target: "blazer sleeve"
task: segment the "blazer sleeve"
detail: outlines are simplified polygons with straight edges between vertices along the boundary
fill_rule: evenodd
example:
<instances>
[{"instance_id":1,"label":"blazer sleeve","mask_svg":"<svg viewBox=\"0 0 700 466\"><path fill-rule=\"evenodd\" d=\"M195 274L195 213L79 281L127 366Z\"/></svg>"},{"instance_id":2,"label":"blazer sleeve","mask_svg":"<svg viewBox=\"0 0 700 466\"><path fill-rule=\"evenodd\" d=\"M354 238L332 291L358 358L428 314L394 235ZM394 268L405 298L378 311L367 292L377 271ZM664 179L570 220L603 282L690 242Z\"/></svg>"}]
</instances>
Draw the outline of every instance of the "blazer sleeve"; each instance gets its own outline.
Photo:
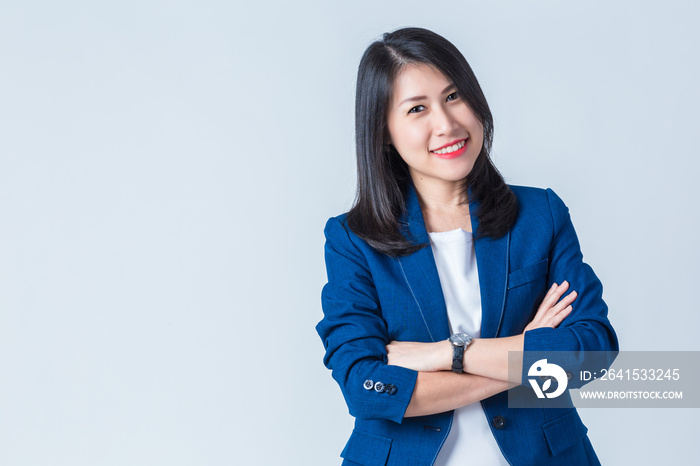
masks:
<instances>
[{"instance_id":1,"label":"blazer sleeve","mask_svg":"<svg viewBox=\"0 0 700 466\"><path fill-rule=\"evenodd\" d=\"M401 423L407 407L411 399L418 372L403 367L387 365L386 346L389 342L386 323L382 317L381 306L367 260L339 218L335 217L328 220L325 227L325 258L328 281L321 291L321 298L324 317L317 325L316 329L325 347L324 363L340 387L351 415L359 419L385 419ZM379 381L384 385L384 391L373 389ZM392 390L386 390L387 385L393 385ZM355 241L362 241L353 234Z\"/></svg>"},{"instance_id":2,"label":"blazer sleeve","mask_svg":"<svg viewBox=\"0 0 700 466\"><path fill-rule=\"evenodd\" d=\"M546 192L554 226L554 235L549 254L549 266L548 283L550 287L555 282L560 284L565 280L570 283L569 290L576 290L578 295L572 306L572 311L557 328L544 327L524 332L524 343L523 384L527 378L527 369L530 365L527 352L549 352L556 351L577 353L581 356L574 357L574 363L567 365L577 374L589 364L602 364L607 368L614 360L619 349L617 336L608 318L608 308L602 297L603 288L601 283L590 266L584 262L578 239L567 207L559 196L550 188ZM579 388L584 384L574 378L569 383L570 388ZM584 361L583 352L599 352ZM571 363L571 356L567 356L567 360Z\"/></svg>"}]
</instances>

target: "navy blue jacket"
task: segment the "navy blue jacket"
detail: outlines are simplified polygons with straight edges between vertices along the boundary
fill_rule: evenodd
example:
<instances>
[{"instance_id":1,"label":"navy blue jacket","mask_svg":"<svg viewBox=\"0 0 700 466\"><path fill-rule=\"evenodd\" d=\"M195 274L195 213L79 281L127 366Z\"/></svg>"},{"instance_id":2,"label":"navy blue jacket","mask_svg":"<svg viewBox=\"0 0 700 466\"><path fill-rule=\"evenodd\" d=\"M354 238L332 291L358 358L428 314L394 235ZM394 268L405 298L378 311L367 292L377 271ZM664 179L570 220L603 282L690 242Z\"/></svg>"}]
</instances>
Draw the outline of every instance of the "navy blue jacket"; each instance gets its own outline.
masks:
<instances>
[{"instance_id":1,"label":"navy blue jacket","mask_svg":"<svg viewBox=\"0 0 700 466\"><path fill-rule=\"evenodd\" d=\"M351 415L356 418L355 428L341 455L345 465L432 465L451 428L453 411L427 416L403 418L416 382L417 372L403 367L387 365L386 345L393 340L427 342L446 340L450 335L447 311L431 246L407 256L393 258L378 252L348 229L344 214L328 220L325 229L325 256L328 280L321 293L324 316L316 328L326 350L324 362L339 385ZM481 338L505 337L520 334L531 320L549 287L566 279L578 294L571 313L558 328L540 328L525 332L524 351L618 351L617 337L607 317L607 307L602 298L602 285L590 267L584 262L577 237L565 203L550 189L510 186L520 203L517 220L508 233L497 239L476 237L474 241L482 303ZM600 464L587 436L587 431L566 391L563 408L508 408L508 394L503 392L481 401L495 438L505 457L513 465L584 465ZM415 189L411 184L407 194L407 213L400 222L418 242L430 243ZM395 386L391 393L364 389L366 380ZM477 202L471 202L472 231L478 231Z\"/></svg>"}]
</instances>

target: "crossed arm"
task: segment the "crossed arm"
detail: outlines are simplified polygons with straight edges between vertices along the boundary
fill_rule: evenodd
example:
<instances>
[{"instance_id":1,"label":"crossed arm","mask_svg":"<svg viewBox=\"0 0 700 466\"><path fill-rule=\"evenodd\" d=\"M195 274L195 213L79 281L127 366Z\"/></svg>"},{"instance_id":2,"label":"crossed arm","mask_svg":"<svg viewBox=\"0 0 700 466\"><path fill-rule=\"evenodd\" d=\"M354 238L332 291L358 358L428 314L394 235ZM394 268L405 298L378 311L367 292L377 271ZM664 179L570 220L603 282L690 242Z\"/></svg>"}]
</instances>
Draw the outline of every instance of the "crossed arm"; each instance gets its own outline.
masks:
<instances>
[{"instance_id":1,"label":"crossed arm","mask_svg":"<svg viewBox=\"0 0 700 466\"><path fill-rule=\"evenodd\" d=\"M331 218L326 225L326 261L329 280L322 292L324 319L315 327L325 346L324 363L332 372L342 391L351 414L359 419L385 419L400 423L403 418L444 412L484 399L520 384L521 380L508 381L508 352L513 351L527 352L548 351L617 351L619 347L616 335L607 318L607 307L602 299L602 285L588 265L584 263L576 235L565 204L549 189L547 193L551 207L553 234L548 256L549 264L548 279L554 282L533 319L521 334L502 338L476 339L465 352L464 365L466 374L451 373L452 351L447 340L431 343L389 341L373 277L367 259L375 253L343 226L341 219ZM363 383L373 381L394 384L400 389L393 395L385 396L363 388ZM581 295L573 293L563 297L569 286L565 279L569 280ZM576 310L570 307L575 298Z\"/></svg>"},{"instance_id":2,"label":"crossed arm","mask_svg":"<svg viewBox=\"0 0 700 466\"><path fill-rule=\"evenodd\" d=\"M392 341L386 346L389 365L395 365L418 371L416 383L412 397L405 413L405 417L428 415L451 410L489 397L520 384L521 366L510 372L518 375L517 380L509 380L509 352L516 351L522 352L524 347L524 333L529 330L546 327L555 328L568 316L572 309L571 304L578 294L574 291L562 298L570 285L565 280L561 285L555 284L549 289L532 321L528 324L522 334L507 337L487 339L474 339L465 352L463 361L465 373L459 374L451 372L452 360L452 347L448 340L432 343Z\"/></svg>"}]
</instances>

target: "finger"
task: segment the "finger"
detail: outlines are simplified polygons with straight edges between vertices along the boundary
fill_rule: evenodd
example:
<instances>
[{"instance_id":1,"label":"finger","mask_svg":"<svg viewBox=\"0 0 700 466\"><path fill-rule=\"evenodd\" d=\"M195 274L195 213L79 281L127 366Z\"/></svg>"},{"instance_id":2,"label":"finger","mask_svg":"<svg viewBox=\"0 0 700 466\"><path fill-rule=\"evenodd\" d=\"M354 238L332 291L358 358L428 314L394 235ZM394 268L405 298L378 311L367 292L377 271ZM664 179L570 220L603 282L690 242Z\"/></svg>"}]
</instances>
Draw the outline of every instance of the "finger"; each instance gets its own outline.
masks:
<instances>
[{"instance_id":1,"label":"finger","mask_svg":"<svg viewBox=\"0 0 700 466\"><path fill-rule=\"evenodd\" d=\"M559 300L563 294L567 291L569 284L565 281L560 285L559 285L547 296L543 300L540 308L544 308L545 311L554 306Z\"/></svg>"},{"instance_id":2,"label":"finger","mask_svg":"<svg viewBox=\"0 0 700 466\"><path fill-rule=\"evenodd\" d=\"M560 301L555 305L548 309L540 311L536 317L536 321L548 326L552 326L552 319L559 315L562 312L576 299L577 295L576 291L572 291L569 295L566 296ZM569 310L566 315L570 312ZM561 319L565 318L565 316Z\"/></svg>"},{"instance_id":3,"label":"finger","mask_svg":"<svg viewBox=\"0 0 700 466\"><path fill-rule=\"evenodd\" d=\"M573 290L573 291L563 298L562 301L567 301L570 303L572 303L577 299L578 295L577 291Z\"/></svg>"},{"instance_id":4,"label":"finger","mask_svg":"<svg viewBox=\"0 0 700 466\"><path fill-rule=\"evenodd\" d=\"M569 306L573 303L577 296L577 294L574 290L573 292L566 296L548 311L547 314L550 316L554 316L560 313Z\"/></svg>"},{"instance_id":5,"label":"finger","mask_svg":"<svg viewBox=\"0 0 700 466\"><path fill-rule=\"evenodd\" d=\"M568 305L560 310L558 308L556 312L552 311L545 316L541 325L550 327L555 328L569 315L572 310L572 306Z\"/></svg>"},{"instance_id":6,"label":"finger","mask_svg":"<svg viewBox=\"0 0 700 466\"><path fill-rule=\"evenodd\" d=\"M558 312L563 309L567 306L573 303L576 299L578 295L576 291L573 291L559 301L556 306L553 307L558 308L557 311Z\"/></svg>"},{"instance_id":7,"label":"finger","mask_svg":"<svg viewBox=\"0 0 700 466\"><path fill-rule=\"evenodd\" d=\"M568 289L569 288L569 284L567 281L563 281L561 285L559 285L552 295L550 297L551 304L550 307L557 303Z\"/></svg>"},{"instance_id":8,"label":"finger","mask_svg":"<svg viewBox=\"0 0 700 466\"><path fill-rule=\"evenodd\" d=\"M558 284L555 282L550 288L543 299L543 301L546 299L552 299L558 294L556 293L560 293L560 289L563 284Z\"/></svg>"},{"instance_id":9,"label":"finger","mask_svg":"<svg viewBox=\"0 0 700 466\"><path fill-rule=\"evenodd\" d=\"M572 305L569 305L560 312L552 317L551 322L553 328L555 328L559 326L567 316L571 313L572 309Z\"/></svg>"},{"instance_id":10,"label":"finger","mask_svg":"<svg viewBox=\"0 0 700 466\"><path fill-rule=\"evenodd\" d=\"M557 285L549 296L549 299L554 299L555 301L559 299L568 288L568 282L564 280L561 284Z\"/></svg>"},{"instance_id":11,"label":"finger","mask_svg":"<svg viewBox=\"0 0 700 466\"><path fill-rule=\"evenodd\" d=\"M549 297L556 289L559 285L557 283L553 283L552 285L547 292L545 296L545 298Z\"/></svg>"},{"instance_id":12,"label":"finger","mask_svg":"<svg viewBox=\"0 0 700 466\"><path fill-rule=\"evenodd\" d=\"M551 307L551 303L552 297L556 290L558 286L555 282L552 286L548 291L542 300L538 308L538 314L545 311Z\"/></svg>"},{"instance_id":13,"label":"finger","mask_svg":"<svg viewBox=\"0 0 700 466\"><path fill-rule=\"evenodd\" d=\"M555 290L553 294L553 296L557 296L561 297L568 289L570 285L568 281L564 280Z\"/></svg>"}]
</instances>

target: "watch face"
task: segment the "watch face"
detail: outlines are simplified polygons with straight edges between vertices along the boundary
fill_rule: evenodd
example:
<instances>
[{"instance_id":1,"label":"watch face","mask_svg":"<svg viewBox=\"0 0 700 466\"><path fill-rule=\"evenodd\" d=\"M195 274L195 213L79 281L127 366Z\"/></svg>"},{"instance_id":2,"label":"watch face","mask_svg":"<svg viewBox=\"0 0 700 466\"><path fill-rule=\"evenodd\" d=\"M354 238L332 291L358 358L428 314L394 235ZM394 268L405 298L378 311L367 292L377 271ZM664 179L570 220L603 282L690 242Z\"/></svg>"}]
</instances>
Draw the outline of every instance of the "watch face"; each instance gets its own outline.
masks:
<instances>
[{"instance_id":1,"label":"watch face","mask_svg":"<svg viewBox=\"0 0 700 466\"><path fill-rule=\"evenodd\" d=\"M469 343L472 339L472 337L467 334L463 333L458 333L450 337L450 341L455 345L459 346L463 346Z\"/></svg>"}]
</instances>

